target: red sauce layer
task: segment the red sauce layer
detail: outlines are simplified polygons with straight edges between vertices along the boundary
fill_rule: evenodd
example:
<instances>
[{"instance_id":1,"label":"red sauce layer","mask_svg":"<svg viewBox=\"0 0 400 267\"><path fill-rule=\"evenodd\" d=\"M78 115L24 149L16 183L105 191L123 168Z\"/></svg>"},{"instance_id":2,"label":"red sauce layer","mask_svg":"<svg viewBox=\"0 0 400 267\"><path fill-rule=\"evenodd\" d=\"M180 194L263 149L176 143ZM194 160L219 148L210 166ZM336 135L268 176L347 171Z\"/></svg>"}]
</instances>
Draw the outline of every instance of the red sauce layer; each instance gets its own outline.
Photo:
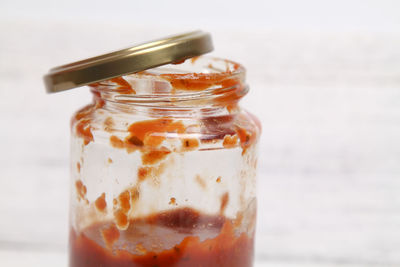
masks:
<instances>
[{"instance_id":1,"label":"red sauce layer","mask_svg":"<svg viewBox=\"0 0 400 267\"><path fill-rule=\"evenodd\" d=\"M119 231L112 222L95 224L87 228L78 234L72 229L70 236L70 267L151 267L251 267L253 262L254 239L243 233L237 236L232 222L221 215L213 216L204 215L190 208L182 208L138 219L131 220L128 228L123 231Z\"/></svg>"}]
</instances>

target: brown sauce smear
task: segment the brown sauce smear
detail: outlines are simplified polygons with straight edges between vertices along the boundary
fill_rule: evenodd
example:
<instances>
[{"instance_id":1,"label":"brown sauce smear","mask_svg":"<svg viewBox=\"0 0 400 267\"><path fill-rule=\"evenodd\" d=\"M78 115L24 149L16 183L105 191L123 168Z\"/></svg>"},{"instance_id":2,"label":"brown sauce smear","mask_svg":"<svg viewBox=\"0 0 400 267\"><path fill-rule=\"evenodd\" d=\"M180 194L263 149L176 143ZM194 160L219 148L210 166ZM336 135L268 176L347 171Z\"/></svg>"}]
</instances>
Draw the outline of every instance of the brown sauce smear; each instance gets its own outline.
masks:
<instances>
[{"instance_id":1,"label":"brown sauce smear","mask_svg":"<svg viewBox=\"0 0 400 267\"><path fill-rule=\"evenodd\" d=\"M70 267L185 267L251 267L253 263L254 237L244 233L237 235L232 222L223 216L215 216L205 215L188 208L181 208L152 215L148 217L135 219L130 222L129 227L124 231L120 231L111 223L97 223L85 229L78 234L72 229L70 236Z\"/></svg>"}]
</instances>

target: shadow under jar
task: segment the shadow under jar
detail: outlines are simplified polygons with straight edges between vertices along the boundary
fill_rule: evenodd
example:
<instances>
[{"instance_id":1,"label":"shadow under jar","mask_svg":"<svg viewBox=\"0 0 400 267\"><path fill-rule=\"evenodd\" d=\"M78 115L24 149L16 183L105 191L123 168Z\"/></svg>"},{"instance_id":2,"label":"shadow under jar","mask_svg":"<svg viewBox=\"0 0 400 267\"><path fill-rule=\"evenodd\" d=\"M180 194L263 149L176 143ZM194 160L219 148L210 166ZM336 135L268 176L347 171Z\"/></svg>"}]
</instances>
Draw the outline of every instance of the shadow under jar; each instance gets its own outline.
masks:
<instances>
[{"instance_id":1,"label":"shadow under jar","mask_svg":"<svg viewBox=\"0 0 400 267\"><path fill-rule=\"evenodd\" d=\"M199 57L174 65L168 65L90 85L94 98L93 103L78 111L72 118L71 164L72 172L70 223L70 267L112 266L187 267L203 266L212 267L249 267L253 265L256 212L256 183L257 145L261 129L260 123L254 116L239 107L238 102L249 90L244 82L245 70L241 65L227 60L203 57Z\"/></svg>"}]
</instances>

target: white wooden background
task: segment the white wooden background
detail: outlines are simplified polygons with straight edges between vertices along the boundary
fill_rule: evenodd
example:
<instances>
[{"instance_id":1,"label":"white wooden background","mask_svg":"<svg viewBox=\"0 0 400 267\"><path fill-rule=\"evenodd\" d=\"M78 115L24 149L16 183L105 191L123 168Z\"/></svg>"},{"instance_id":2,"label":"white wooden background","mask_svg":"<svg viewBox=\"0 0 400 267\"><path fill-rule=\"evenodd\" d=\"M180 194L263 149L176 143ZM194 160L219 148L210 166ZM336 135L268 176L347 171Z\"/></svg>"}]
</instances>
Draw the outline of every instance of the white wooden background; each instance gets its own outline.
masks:
<instances>
[{"instance_id":1,"label":"white wooden background","mask_svg":"<svg viewBox=\"0 0 400 267\"><path fill-rule=\"evenodd\" d=\"M259 178L259 217L257 237L257 266L400 266L400 30L393 25L392 31L345 30L329 31L295 31L264 28L249 30L245 28L213 27L206 29L212 32L216 49L213 55L237 60L247 67L251 92L242 103L261 118L264 129L261 147ZM4 16L0 22L0 266L50 266L56 260L66 263L66 248L68 225L68 180L69 118L71 113L91 99L87 90L81 89L54 95L45 95L41 77L50 67L182 30L181 25L159 27L133 24L83 21L43 20L28 18L24 20Z\"/></svg>"}]
</instances>

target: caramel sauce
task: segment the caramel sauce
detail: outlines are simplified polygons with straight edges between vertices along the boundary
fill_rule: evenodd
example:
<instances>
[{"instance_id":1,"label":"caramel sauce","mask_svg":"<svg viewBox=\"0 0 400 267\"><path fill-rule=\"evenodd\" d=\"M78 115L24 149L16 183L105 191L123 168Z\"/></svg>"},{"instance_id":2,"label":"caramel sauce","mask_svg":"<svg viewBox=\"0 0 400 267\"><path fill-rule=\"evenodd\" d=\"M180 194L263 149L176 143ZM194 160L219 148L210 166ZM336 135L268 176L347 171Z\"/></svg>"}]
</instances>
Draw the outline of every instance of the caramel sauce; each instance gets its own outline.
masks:
<instances>
[{"instance_id":1,"label":"caramel sauce","mask_svg":"<svg viewBox=\"0 0 400 267\"><path fill-rule=\"evenodd\" d=\"M237 77L232 77L232 75L240 66L235 63L233 71L229 71L217 73L162 74L159 76L169 81L175 89L179 89L193 91L204 90L211 86L219 86L213 92L217 97L214 99L215 103L223 105L230 111L234 111L237 107L237 102L246 92L245 87ZM158 119L139 121L129 125L128 130L129 134L123 140L113 134L110 138L110 143L114 148L125 149L129 153L144 148L156 148L161 146L164 140L171 134L182 134L186 132L186 128L181 121L168 118L160 118ZM201 135L200 140L193 138L184 138L181 140L182 146L182 151L188 151L197 149L201 142L213 142L223 139L223 146L226 148L232 148L236 146L236 142L238 137L244 154L254 139L253 133L242 127L231 125L235 119L234 114L220 116L199 118L199 123L204 130L205 135ZM84 139L84 144L87 145L93 141L93 137L91 123L91 118L93 111L103 106L100 93L92 90L94 94L95 104L87 106L79 111L72 120L76 122L76 135ZM135 93L130 84L122 77L110 79L110 82L118 84L118 93ZM147 153L143 158L145 164L155 164L151 161L157 162L156 154L160 155L165 153L158 152L152 154ZM104 122L104 131L111 132L114 126L114 122L111 117L107 117ZM259 121L250 116L251 120L259 126ZM236 88L227 92L225 88Z\"/></svg>"},{"instance_id":2,"label":"caramel sauce","mask_svg":"<svg viewBox=\"0 0 400 267\"><path fill-rule=\"evenodd\" d=\"M142 254L142 255L146 253L147 251L141 243L139 243L135 246L137 247L135 249L137 253L138 251L138 254Z\"/></svg>"},{"instance_id":3,"label":"caramel sauce","mask_svg":"<svg viewBox=\"0 0 400 267\"><path fill-rule=\"evenodd\" d=\"M160 150L150 150L152 151L144 152L142 155L142 160L143 164L148 165L152 165L157 163L166 158L171 152L172 151Z\"/></svg>"},{"instance_id":4,"label":"caramel sauce","mask_svg":"<svg viewBox=\"0 0 400 267\"><path fill-rule=\"evenodd\" d=\"M165 139L165 137L163 136L159 136L149 135L144 138L143 144L144 146L153 147L157 147L161 145L161 144Z\"/></svg>"},{"instance_id":5,"label":"caramel sauce","mask_svg":"<svg viewBox=\"0 0 400 267\"><path fill-rule=\"evenodd\" d=\"M114 212L114 216L117 228L123 230L125 230L129 225L128 217L126 213L123 210L119 209Z\"/></svg>"},{"instance_id":6,"label":"caramel sauce","mask_svg":"<svg viewBox=\"0 0 400 267\"><path fill-rule=\"evenodd\" d=\"M228 86L239 83L237 79L228 78L232 75L232 72L227 71L222 73L195 73L173 74L164 74L158 75L162 78L166 79L171 85L174 89L188 91L201 91L207 89L211 87L219 87L226 88Z\"/></svg>"},{"instance_id":7,"label":"caramel sauce","mask_svg":"<svg viewBox=\"0 0 400 267\"><path fill-rule=\"evenodd\" d=\"M126 138L125 141L128 146L130 145L138 147L142 147L144 145L143 141L138 138L135 136L130 136Z\"/></svg>"},{"instance_id":8,"label":"caramel sauce","mask_svg":"<svg viewBox=\"0 0 400 267\"><path fill-rule=\"evenodd\" d=\"M114 214L113 212L115 222L118 229L124 230L128 228L129 224L129 220L128 219L129 215L133 210L140 195L139 194L140 188L140 184L143 180L138 180L135 186L129 188L121 193L120 193L118 197L113 199L113 208Z\"/></svg>"},{"instance_id":9,"label":"caramel sauce","mask_svg":"<svg viewBox=\"0 0 400 267\"><path fill-rule=\"evenodd\" d=\"M171 119L163 118L159 119L140 121L136 122L130 125L128 128L129 135L123 140L113 135L110 138L110 143L112 147L121 149L125 148L129 154L134 151L143 147L147 147L154 148L159 147L166 138L165 133L184 133L186 129L185 128L182 122L173 120ZM165 151L161 151L157 152L151 151L143 154L143 161L148 163L144 164L153 164L164 157L167 153Z\"/></svg>"},{"instance_id":10,"label":"caramel sauce","mask_svg":"<svg viewBox=\"0 0 400 267\"><path fill-rule=\"evenodd\" d=\"M223 146L226 148L231 148L236 147L238 139L237 135L232 136L230 135L226 135L223 140Z\"/></svg>"},{"instance_id":11,"label":"caramel sauce","mask_svg":"<svg viewBox=\"0 0 400 267\"><path fill-rule=\"evenodd\" d=\"M185 59L177 61L176 61L170 64L178 65L183 63L187 60Z\"/></svg>"},{"instance_id":12,"label":"caramel sauce","mask_svg":"<svg viewBox=\"0 0 400 267\"><path fill-rule=\"evenodd\" d=\"M130 198L131 200L130 193L128 190L123 191L118 197L118 202L122 211L125 213L127 213L130 209L131 207Z\"/></svg>"},{"instance_id":13,"label":"caramel sauce","mask_svg":"<svg viewBox=\"0 0 400 267\"><path fill-rule=\"evenodd\" d=\"M120 149L125 147L125 143L119 138L116 136L112 135L110 138L110 143L112 147L116 148L120 148Z\"/></svg>"},{"instance_id":14,"label":"caramel sauce","mask_svg":"<svg viewBox=\"0 0 400 267\"><path fill-rule=\"evenodd\" d=\"M176 198L172 197L170 199L169 205L177 205L176 200Z\"/></svg>"},{"instance_id":15,"label":"caramel sauce","mask_svg":"<svg viewBox=\"0 0 400 267\"><path fill-rule=\"evenodd\" d=\"M136 94L135 90L132 87L123 77L118 77L108 80L118 85L117 91L122 94Z\"/></svg>"},{"instance_id":16,"label":"caramel sauce","mask_svg":"<svg viewBox=\"0 0 400 267\"><path fill-rule=\"evenodd\" d=\"M221 215L224 214L225 211L229 201L229 193L227 192L223 194L221 198L220 213Z\"/></svg>"},{"instance_id":17,"label":"caramel sauce","mask_svg":"<svg viewBox=\"0 0 400 267\"><path fill-rule=\"evenodd\" d=\"M163 162L159 164L154 166L144 166L139 168L137 173L138 181L137 185L149 178L151 178L150 182L152 182L153 186L157 186L160 182L160 178L163 173L168 165L168 163L167 162Z\"/></svg>"},{"instance_id":18,"label":"caramel sauce","mask_svg":"<svg viewBox=\"0 0 400 267\"><path fill-rule=\"evenodd\" d=\"M203 178L202 179L200 175L196 175L195 180L196 178L196 181L202 189L206 189L207 186L206 183Z\"/></svg>"},{"instance_id":19,"label":"caramel sauce","mask_svg":"<svg viewBox=\"0 0 400 267\"><path fill-rule=\"evenodd\" d=\"M91 104L89 104L78 111L73 117L71 122L73 123L82 119L90 115L93 111L95 109L95 105Z\"/></svg>"},{"instance_id":20,"label":"caramel sauce","mask_svg":"<svg viewBox=\"0 0 400 267\"><path fill-rule=\"evenodd\" d=\"M201 91L206 89L216 84L218 80L222 78L222 76L218 74L208 74L206 75L202 73L191 73L189 74L161 74L160 76L165 79L168 80L174 89L190 91Z\"/></svg>"},{"instance_id":21,"label":"caramel sauce","mask_svg":"<svg viewBox=\"0 0 400 267\"><path fill-rule=\"evenodd\" d=\"M143 181L149 176L152 171L152 168L150 167L140 167L138 170L138 179L139 181Z\"/></svg>"},{"instance_id":22,"label":"caramel sauce","mask_svg":"<svg viewBox=\"0 0 400 267\"><path fill-rule=\"evenodd\" d=\"M214 101L217 104L224 106L226 106L228 110L232 110L233 108L237 103L247 92L247 88L241 83L236 79L227 79L220 83L222 89L216 89L214 93L217 96ZM231 88L229 92L226 92L227 88Z\"/></svg>"},{"instance_id":23,"label":"caramel sauce","mask_svg":"<svg viewBox=\"0 0 400 267\"><path fill-rule=\"evenodd\" d=\"M101 108L105 105L105 101L104 100L101 96L101 93L96 91L92 91L94 95L93 97L95 104L95 109L97 109Z\"/></svg>"},{"instance_id":24,"label":"caramel sauce","mask_svg":"<svg viewBox=\"0 0 400 267\"><path fill-rule=\"evenodd\" d=\"M108 132L111 132L114 126L114 119L113 121L112 117L107 117L104 122L104 130Z\"/></svg>"},{"instance_id":25,"label":"caramel sauce","mask_svg":"<svg viewBox=\"0 0 400 267\"><path fill-rule=\"evenodd\" d=\"M97 106L98 101L95 99L99 98L95 95L94 97L95 101L95 104L91 104L86 106L77 112L76 113L73 117L71 121L71 126L75 124L75 127L76 135L84 140L84 145L88 145L89 143L93 141L93 135L91 131L91 119L90 119L92 112L96 109L98 105Z\"/></svg>"},{"instance_id":26,"label":"caramel sauce","mask_svg":"<svg viewBox=\"0 0 400 267\"><path fill-rule=\"evenodd\" d=\"M113 148L126 149L128 153L141 149L142 154L142 164L149 165L155 164L164 159L171 151L163 147L159 148L169 133L174 133L181 134L186 132L186 128L181 121L173 121L172 119L163 118L151 120L141 121L131 124L128 129L129 135L123 140L113 134L110 138L110 143ZM215 142L223 139L222 144L224 148L234 148L240 144L243 150L243 155L251 145L255 142L258 135L256 130L247 129L238 125L234 125L234 116L230 115L224 115L222 116L202 118L199 123L201 134L200 141L195 138L181 138L182 151L189 151L197 149L200 145L200 143Z\"/></svg>"},{"instance_id":27,"label":"caramel sauce","mask_svg":"<svg viewBox=\"0 0 400 267\"><path fill-rule=\"evenodd\" d=\"M85 146L86 145L93 141L93 136L91 130L91 125L90 127L91 120L87 119L83 120L81 120L77 123L76 128L76 132L79 137L83 138Z\"/></svg>"},{"instance_id":28,"label":"caramel sauce","mask_svg":"<svg viewBox=\"0 0 400 267\"><path fill-rule=\"evenodd\" d=\"M130 212L133 205L137 199L138 197L138 193L136 197L132 195L136 194L134 188L130 188L120 193L118 197L114 199L113 204L114 202L114 216L116 223L117 227L120 229L125 229L127 228L129 224L128 219L129 212Z\"/></svg>"},{"instance_id":29,"label":"caramel sauce","mask_svg":"<svg viewBox=\"0 0 400 267\"><path fill-rule=\"evenodd\" d=\"M237 128L236 131L239 137L242 149L243 149L242 154L243 155L251 145L255 137L251 133L245 129L238 126L235 128Z\"/></svg>"},{"instance_id":30,"label":"caramel sauce","mask_svg":"<svg viewBox=\"0 0 400 267\"><path fill-rule=\"evenodd\" d=\"M167 118L163 118L159 119L149 120L135 122L128 127L129 134L131 135L127 138L128 142L133 136L137 140L149 146L159 146L166 136L159 136L156 134L163 133L184 133L186 129L181 121L175 121L171 119Z\"/></svg>"},{"instance_id":31,"label":"caramel sauce","mask_svg":"<svg viewBox=\"0 0 400 267\"><path fill-rule=\"evenodd\" d=\"M191 59L191 63L194 64L195 64L195 62L201 57L197 56L192 58Z\"/></svg>"},{"instance_id":32,"label":"caramel sauce","mask_svg":"<svg viewBox=\"0 0 400 267\"><path fill-rule=\"evenodd\" d=\"M205 215L188 208L181 208L131 220L127 229L123 231L119 230L112 222L105 222L93 224L78 234L72 228L70 234L70 267L186 267L194 267L198 266L209 267L251 267L253 263L254 237L245 233L237 234L233 222L221 215L217 216Z\"/></svg>"},{"instance_id":33,"label":"caramel sauce","mask_svg":"<svg viewBox=\"0 0 400 267\"><path fill-rule=\"evenodd\" d=\"M81 180L77 180L75 183L76 193L77 191L77 196L78 200L85 200L86 198L87 189L86 187Z\"/></svg>"},{"instance_id":34,"label":"caramel sauce","mask_svg":"<svg viewBox=\"0 0 400 267\"><path fill-rule=\"evenodd\" d=\"M81 169L81 165L78 161L76 165L77 169L77 172L80 173Z\"/></svg>"},{"instance_id":35,"label":"caramel sauce","mask_svg":"<svg viewBox=\"0 0 400 267\"><path fill-rule=\"evenodd\" d=\"M104 212L107 206L107 204L105 200L105 193L102 193L102 195L96 199L95 204L96 209L101 212Z\"/></svg>"},{"instance_id":36,"label":"caramel sauce","mask_svg":"<svg viewBox=\"0 0 400 267\"><path fill-rule=\"evenodd\" d=\"M111 248L115 242L119 239L120 235L120 233L118 229L116 228L114 224L111 224L110 226L101 230L101 234L103 238L105 244L107 248Z\"/></svg>"},{"instance_id":37,"label":"caramel sauce","mask_svg":"<svg viewBox=\"0 0 400 267\"><path fill-rule=\"evenodd\" d=\"M222 115L224 116L210 117L206 117L201 119L200 122L203 127L202 131L203 135L200 137L202 142L206 142L215 140L219 140L224 139L225 135L230 135L232 136L236 134L236 132L233 128L234 116L230 115Z\"/></svg>"},{"instance_id":38,"label":"caramel sauce","mask_svg":"<svg viewBox=\"0 0 400 267\"><path fill-rule=\"evenodd\" d=\"M129 189L129 191L131 195L131 200L133 206L134 204L139 198L140 192L139 194L139 190L140 180L137 185Z\"/></svg>"},{"instance_id":39,"label":"caramel sauce","mask_svg":"<svg viewBox=\"0 0 400 267\"><path fill-rule=\"evenodd\" d=\"M185 152L185 150L187 151L194 150L199 147L199 141L197 139L193 138L185 138L181 140L183 149Z\"/></svg>"}]
</instances>

